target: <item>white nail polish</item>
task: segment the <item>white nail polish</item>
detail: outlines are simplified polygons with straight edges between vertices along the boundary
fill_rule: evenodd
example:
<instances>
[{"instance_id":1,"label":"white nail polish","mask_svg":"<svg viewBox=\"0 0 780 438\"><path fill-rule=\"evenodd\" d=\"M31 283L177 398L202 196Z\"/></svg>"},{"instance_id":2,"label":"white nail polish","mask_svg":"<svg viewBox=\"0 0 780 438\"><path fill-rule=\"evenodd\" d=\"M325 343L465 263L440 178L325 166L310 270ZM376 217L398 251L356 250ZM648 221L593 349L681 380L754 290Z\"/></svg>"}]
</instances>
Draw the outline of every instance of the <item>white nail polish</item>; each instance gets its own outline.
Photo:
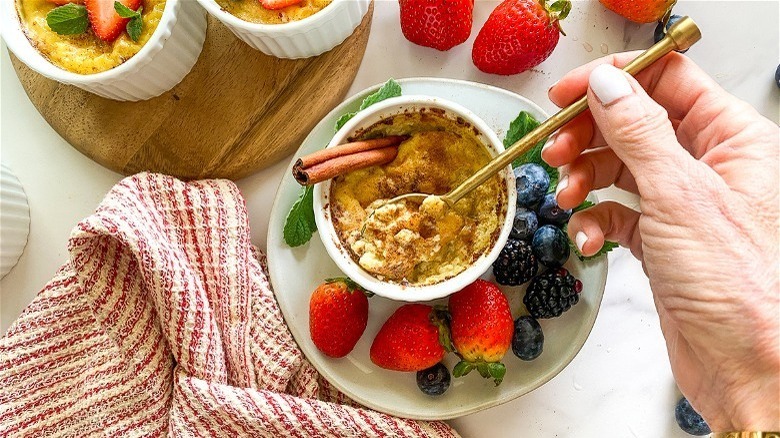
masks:
<instances>
[{"instance_id":1,"label":"white nail polish","mask_svg":"<svg viewBox=\"0 0 780 438\"><path fill-rule=\"evenodd\" d=\"M558 184L556 188L556 200L557 198L561 192L567 188L569 184L569 176L565 174L562 174L559 180Z\"/></svg>"},{"instance_id":2,"label":"white nail polish","mask_svg":"<svg viewBox=\"0 0 780 438\"><path fill-rule=\"evenodd\" d=\"M589 79L589 83L590 87L604 106L609 105L619 99L633 93L633 89L627 79L624 72L611 65L603 64L595 68L591 73Z\"/></svg>"},{"instance_id":3,"label":"white nail polish","mask_svg":"<svg viewBox=\"0 0 780 438\"><path fill-rule=\"evenodd\" d=\"M588 240L588 236L582 231L578 231L575 237L575 242L577 247L581 253L582 253L584 245Z\"/></svg>"},{"instance_id":4,"label":"white nail polish","mask_svg":"<svg viewBox=\"0 0 780 438\"><path fill-rule=\"evenodd\" d=\"M544 144L542 149L542 153L554 144L557 138L557 132L556 132L549 137L548 141Z\"/></svg>"}]
</instances>

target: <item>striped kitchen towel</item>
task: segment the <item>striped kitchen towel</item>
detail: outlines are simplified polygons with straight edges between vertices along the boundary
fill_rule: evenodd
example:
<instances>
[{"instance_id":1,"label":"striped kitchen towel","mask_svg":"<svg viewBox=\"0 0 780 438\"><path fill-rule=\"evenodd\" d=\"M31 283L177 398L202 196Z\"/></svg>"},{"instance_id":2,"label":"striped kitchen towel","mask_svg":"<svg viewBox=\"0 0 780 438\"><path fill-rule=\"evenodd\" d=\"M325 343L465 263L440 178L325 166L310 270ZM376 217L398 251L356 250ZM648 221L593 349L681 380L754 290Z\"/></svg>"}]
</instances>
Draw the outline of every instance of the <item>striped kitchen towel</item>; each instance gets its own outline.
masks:
<instances>
[{"instance_id":1,"label":"striped kitchen towel","mask_svg":"<svg viewBox=\"0 0 780 438\"><path fill-rule=\"evenodd\" d=\"M112 189L96 212L75 227L69 243L70 259L0 339L0 436L88 436L363 437L456 437L457 433L444 423L400 419L363 408L330 386L302 356L284 322L265 273L264 256L251 246L246 207L237 187L229 181L215 180L185 183L170 177L145 173L125 179Z\"/></svg>"}]
</instances>

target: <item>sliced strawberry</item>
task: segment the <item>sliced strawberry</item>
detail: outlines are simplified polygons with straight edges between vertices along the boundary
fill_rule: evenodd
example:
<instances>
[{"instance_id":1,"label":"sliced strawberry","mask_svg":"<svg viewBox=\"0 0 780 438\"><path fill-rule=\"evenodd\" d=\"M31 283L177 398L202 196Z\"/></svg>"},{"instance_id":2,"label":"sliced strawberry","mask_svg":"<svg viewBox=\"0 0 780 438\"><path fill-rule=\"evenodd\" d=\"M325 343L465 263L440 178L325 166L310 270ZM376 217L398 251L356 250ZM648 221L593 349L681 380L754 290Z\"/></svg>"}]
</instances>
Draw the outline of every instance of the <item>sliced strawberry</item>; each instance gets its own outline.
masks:
<instances>
[{"instance_id":1,"label":"sliced strawberry","mask_svg":"<svg viewBox=\"0 0 780 438\"><path fill-rule=\"evenodd\" d=\"M265 8L271 10L275 10L298 4L302 2L302 0L260 0L261 5Z\"/></svg>"},{"instance_id":2,"label":"sliced strawberry","mask_svg":"<svg viewBox=\"0 0 780 438\"><path fill-rule=\"evenodd\" d=\"M82 4L84 3L84 0L47 0L48 2L61 6L71 3Z\"/></svg>"},{"instance_id":3,"label":"sliced strawberry","mask_svg":"<svg viewBox=\"0 0 780 438\"><path fill-rule=\"evenodd\" d=\"M117 13L114 7L114 0L84 0L87 10L90 23L96 36L102 40L110 42L116 40L124 30L129 20L121 17ZM122 4L135 11L140 7L142 0L118 0Z\"/></svg>"}]
</instances>

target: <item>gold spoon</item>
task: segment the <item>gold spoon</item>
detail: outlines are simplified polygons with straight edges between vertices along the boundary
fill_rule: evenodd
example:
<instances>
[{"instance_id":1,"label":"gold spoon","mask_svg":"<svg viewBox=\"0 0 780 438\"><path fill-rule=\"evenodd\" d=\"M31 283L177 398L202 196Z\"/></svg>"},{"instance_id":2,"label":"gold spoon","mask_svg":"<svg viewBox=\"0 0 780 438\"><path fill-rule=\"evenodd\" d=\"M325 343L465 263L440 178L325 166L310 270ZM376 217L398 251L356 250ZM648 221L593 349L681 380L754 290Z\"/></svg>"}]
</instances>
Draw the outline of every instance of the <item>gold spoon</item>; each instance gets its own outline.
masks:
<instances>
[{"instance_id":1,"label":"gold spoon","mask_svg":"<svg viewBox=\"0 0 780 438\"><path fill-rule=\"evenodd\" d=\"M587 96L582 96L579 100L558 112L493 159L454 189L440 197L450 208L470 192L503 169L534 146L580 114L588 108L587 101ZM681 19L671 26L663 39L641 54L622 69L626 72L635 75L662 57L674 50L681 51L688 49L702 38L700 30L693 20L686 16ZM403 201L409 201L422 203L430 195L421 193L409 193L392 198L380 207Z\"/></svg>"}]
</instances>

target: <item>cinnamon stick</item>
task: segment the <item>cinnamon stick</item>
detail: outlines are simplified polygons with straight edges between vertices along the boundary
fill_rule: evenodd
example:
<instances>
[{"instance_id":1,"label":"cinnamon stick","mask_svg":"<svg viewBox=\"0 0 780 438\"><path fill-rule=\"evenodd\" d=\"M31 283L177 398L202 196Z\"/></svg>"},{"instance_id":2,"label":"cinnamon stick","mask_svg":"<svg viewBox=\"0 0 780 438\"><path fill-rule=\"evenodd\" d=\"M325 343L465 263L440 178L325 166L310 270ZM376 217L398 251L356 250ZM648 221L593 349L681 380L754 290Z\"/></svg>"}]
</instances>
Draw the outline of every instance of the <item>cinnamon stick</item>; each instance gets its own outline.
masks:
<instances>
[{"instance_id":1,"label":"cinnamon stick","mask_svg":"<svg viewBox=\"0 0 780 438\"><path fill-rule=\"evenodd\" d=\"M391 146L383 148L365 151L339 157L317 164L305 169L301 168L293 167L293 174L296 180L302 185L312 185L335 177L348 172L373 166L386 164L394 160L398 152L397 146Z\"/></svg>"},{"instance_id":2,"label":"cinnamon stick","mask_svg":"<svg viewBox=\"0 0 780 438\"><path fill-rule=\"evenodd\" d=\"M302 185L312 185L350 171L388 163L394 159L397 154L397 146L409 136L388 136L381 138L358 141L344 144L318 151L298 159L293 167L292 172L296 180Z\"/></svg>"}]
</instances>

